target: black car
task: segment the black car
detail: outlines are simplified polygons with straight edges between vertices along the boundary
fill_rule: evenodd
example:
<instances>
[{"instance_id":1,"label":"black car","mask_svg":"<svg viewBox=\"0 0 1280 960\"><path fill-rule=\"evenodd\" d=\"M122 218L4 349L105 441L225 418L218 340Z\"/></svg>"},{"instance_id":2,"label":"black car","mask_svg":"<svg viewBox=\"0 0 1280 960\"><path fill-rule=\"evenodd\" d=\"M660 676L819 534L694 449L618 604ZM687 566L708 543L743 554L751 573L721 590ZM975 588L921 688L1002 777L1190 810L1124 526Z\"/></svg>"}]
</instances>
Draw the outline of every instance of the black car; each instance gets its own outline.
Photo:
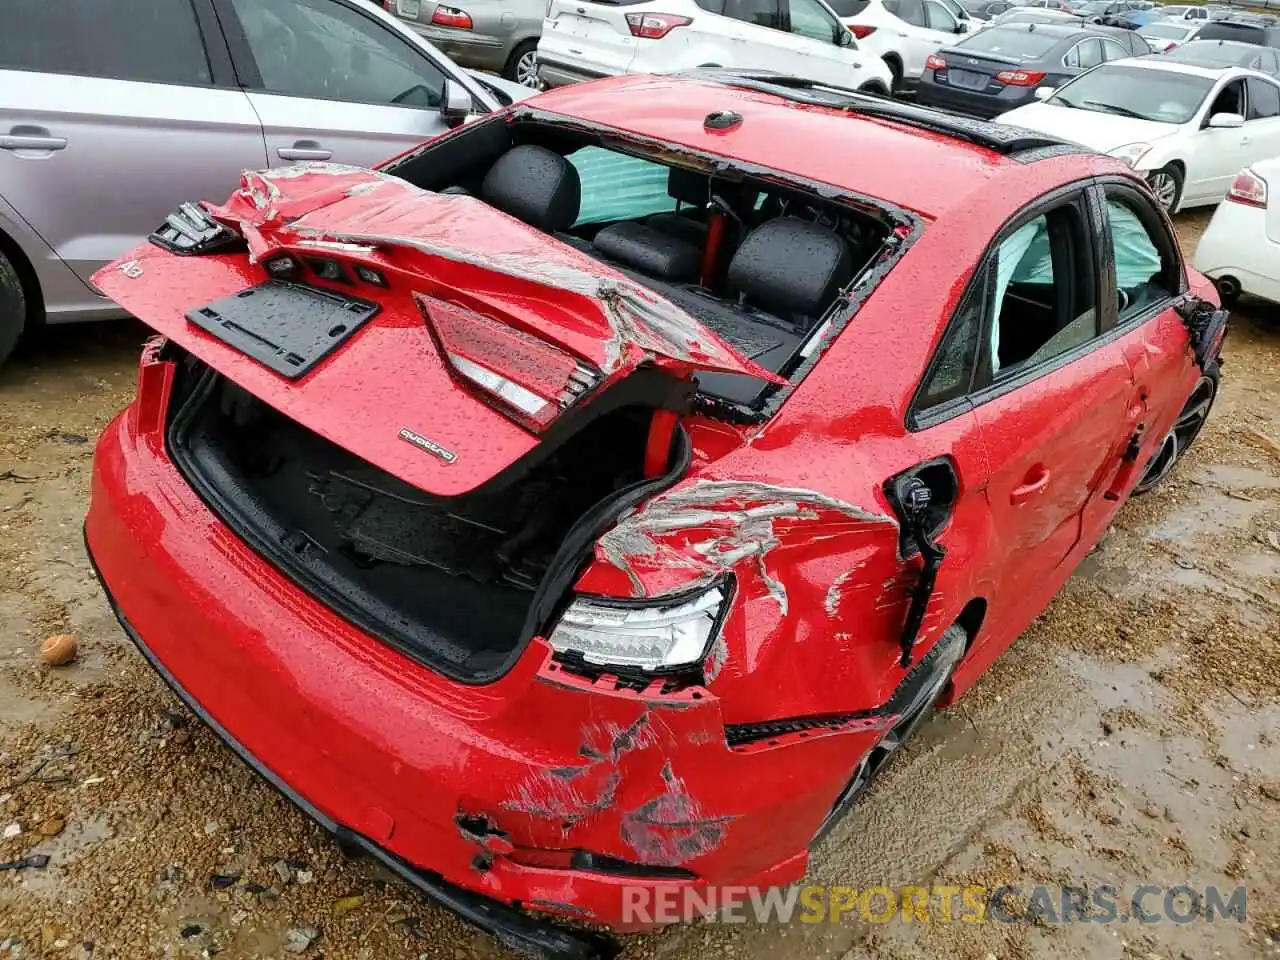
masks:
<instances>
[{"instance_id":1,"label":"black car","mask_svg":"<svg viewBox=\"0 0 1280 960\"><path fill-rule=\"evenodd\" d=\"M1163 59L1207 67L1219 67L1238 66L1256 70L1274 76L1280 76L1280 52L1273 47L1228 40L1205 40L1198 37L1192 41L1174 48L1162 55Z\"/></svg>"},{"instance_id":2,"label":"black car","mask_svg":"<svg viewBox=\"0 0 1280 960\"><path fill-rule=\"evenodd\" d=\"M1034 100L1037 87L1056 87L1080 73L1106 61L1152 53L1144 39L1134 32L1087 24L1065 25L1011 23L993 26L970 35L956 45L944 48L928 58L917 96L920 103L989 119Z\"/></svg>"},{"instance_id":3,"label":"black car","mask_svg":"<svg viewBox=\"0 0 1280 960\"><path fill-rule=\"evenodd\" d=\"M1233 19L1227 20L1213 21L1202 27L1196 36L1196 40L1224 40L1273 47L1280 47L1280 27Z\"/></svg>"}]
</instances>

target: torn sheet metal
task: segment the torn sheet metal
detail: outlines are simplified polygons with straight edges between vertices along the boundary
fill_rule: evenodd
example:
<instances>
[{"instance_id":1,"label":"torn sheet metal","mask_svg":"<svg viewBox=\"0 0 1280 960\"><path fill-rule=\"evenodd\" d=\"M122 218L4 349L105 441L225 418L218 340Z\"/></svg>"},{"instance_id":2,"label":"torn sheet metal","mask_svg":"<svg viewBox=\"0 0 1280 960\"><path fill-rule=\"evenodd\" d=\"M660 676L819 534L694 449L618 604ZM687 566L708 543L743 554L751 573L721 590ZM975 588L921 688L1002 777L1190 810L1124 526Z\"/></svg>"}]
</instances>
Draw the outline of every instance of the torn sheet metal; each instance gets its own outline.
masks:
<instances>
[{"instance_id":1,"label":"torn sheet metal","mask_svg":"<svg viewBox=\"0 0 1280 960\"><path fill-rule=\"evenodd\" d=\"M471 196L429 192L381 172L332 164L312 164L243 174L241 186L224 205L206 207L212 217L243 234L255 262L283 247L324 248L347 253L373 249L392 257L395 263L444 288L450 288L450 265L467 265L517 281L585 297L596 306L598 328L590 338L599 354L591 358L606 375L656 355L699 368L749 375L772 383L786 382L741 355L679 307L626 275ZM412 263L401 263L405 251L416 253Z\"/></svg>"},{"instance_id":2,"label":"torn sheet metal","mask_svg":"<svg viewBox=\"0 0 1280 960\"><path fill-rule=\"evenodd\" d=\"M785 586L769 565L769 554L794 536L798 543L817 537L855 534L869 529L897 531L895 519L811 490L783 487L760 482L725 480L698 480L660 495L622 519L597 541L597 558L626 573L635 597L653 596L706 583L749 560L784 616L790 607Z\"/></svg>"}]
</instances>

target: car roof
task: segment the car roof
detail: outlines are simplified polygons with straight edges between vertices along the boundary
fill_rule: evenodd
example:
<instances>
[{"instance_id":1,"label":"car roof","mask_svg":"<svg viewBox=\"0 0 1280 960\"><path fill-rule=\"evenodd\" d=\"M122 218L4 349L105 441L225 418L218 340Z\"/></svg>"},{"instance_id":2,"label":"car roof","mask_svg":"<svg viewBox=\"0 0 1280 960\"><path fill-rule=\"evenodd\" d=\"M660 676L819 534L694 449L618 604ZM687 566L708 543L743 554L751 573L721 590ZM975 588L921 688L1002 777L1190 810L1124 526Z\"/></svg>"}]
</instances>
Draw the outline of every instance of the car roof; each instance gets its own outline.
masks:
<instances>
[{"instance_id":1,"label":"car roof","mask_svg":"<svg viewBox=\"0 0 1280 960\"><path fill-rule=\"evenodd\" d=\"M707 153L801 177L891 203L932 219L1010 170L1027 167L1026 159L946 133L794 98L710 75L729 71L712 71L702 75L626 75L555 88L519 105L554 113L664 143ZM864 96L858 98L872 109L903 110L936 119L940 123L988 131L991 136L1024 138L1029 150L1051 148L1070 154L1080 149L1042 134L1003 125L952 117L927 109ZM729 136L703 125L708 115L728 111L742 117ZM627 109L621 97L634 98L644 109Z\"/></svg>"},{"instance_id":2,"label":"car roof","mask_svg":"<svg viewBox=\"0 0 1280 960\"><path fill-rule=\"evenodd\" d=\"M1175 62L1195 62L1195 56L1205 56L1208 62L1216 63L1218 60L1213 53L1220 50L1222 57L1253 57L1259 55L1263 48L1258 45L1238 41L1215 39L1195 39L1182 45L1166 55L1176 57Z\"/></svg>"}]
</instances>

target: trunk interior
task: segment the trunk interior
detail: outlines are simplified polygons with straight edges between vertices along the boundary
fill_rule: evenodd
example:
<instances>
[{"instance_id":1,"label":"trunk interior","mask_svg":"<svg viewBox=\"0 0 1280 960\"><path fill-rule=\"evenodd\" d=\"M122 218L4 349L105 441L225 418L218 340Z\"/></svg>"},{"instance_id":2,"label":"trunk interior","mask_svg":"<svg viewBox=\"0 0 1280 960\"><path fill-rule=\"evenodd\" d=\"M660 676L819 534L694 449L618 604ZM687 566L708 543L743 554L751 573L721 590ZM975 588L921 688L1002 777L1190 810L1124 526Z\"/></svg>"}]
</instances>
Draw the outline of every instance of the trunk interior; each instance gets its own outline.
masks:
<instances>
[{"instance_id":1,"label":"trunk interior","mask_svg":"<svg viewBox=\"0 0 1280 960\"><path fill-rule=\"evenodd\" d=\"M563 595L594 537L599 520L674 480L682 468L676 465L667 478L644 479L643 456L652 410L634 406L618 408L588 423L528 469L460 498L435 498L370 465L291 420L189 357L187 396L177 399L169 433L170 453L187 480L234 530L291 578L348 619L406 653L463 682L484 682L504 673L539 626L543 613Z\"/></svg>"}]
</instances>

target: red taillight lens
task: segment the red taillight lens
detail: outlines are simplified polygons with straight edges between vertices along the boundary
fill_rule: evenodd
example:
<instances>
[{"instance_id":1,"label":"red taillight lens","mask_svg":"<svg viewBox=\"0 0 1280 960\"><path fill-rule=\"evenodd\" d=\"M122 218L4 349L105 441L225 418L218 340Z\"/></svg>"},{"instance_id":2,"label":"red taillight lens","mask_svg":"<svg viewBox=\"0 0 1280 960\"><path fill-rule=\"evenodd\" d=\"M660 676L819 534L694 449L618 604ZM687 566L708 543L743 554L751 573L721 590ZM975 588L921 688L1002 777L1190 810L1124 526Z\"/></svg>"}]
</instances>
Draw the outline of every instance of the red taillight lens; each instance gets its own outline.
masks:
<instances>
[{"instance_id":1,"label":"red taillight lens","mask_svg":"<svg viewBox=\"0 0 1280 960\"><path fill-rule=\"evenodd\" d=\"M631 13L626 15L626 20L632 35L639 38L650 39L660 39L666 36L671 30L692 23L691 18L679 15L660 13Z\"/></svg>"},{"instance_id":2,"label":"red taillight lens","mask_svg":"<svg viewBox=\"0 0 1280 960\"><path fill-rule=\"evenodd\" d=\"M1179 44L1176 41L1171 43L1167 46L1163 52L1167 54L1169 52L1177 48Z\"/></svg>"},{"instance_id":3,"label":"red taillight lens","mask_svg":"<svg viewBox=\"0 0 1280 960\"><path fill-rule=\"evenodd\" d=\"M599 382L600 374L559 348L525 332L461 306L421 294L414 295L439 346L441 355L457 378L480 393L485 400L528 429L538 434L551 425L563 411L581 398Z\"/></svg>"},{"instance_id":4,"label":"red taillight lens","mask_svg":"<svg viewBox=\"0 0 1280 960\"><path fill-rule=\"evenodd\" d=\"M996 76L997 80L1007 85L1029 87L1039 84L1045 78L1045 72L1025 71L1001 71Z\"/></svg>"},{"instance_id":5,"label":"red taillight lens","mask_svg":"<svg viewBox=\"0 0 1280 960\"><path fill-rule=\"evenodd\" d=\"M1257 207L1266 207L1268 200L1268 187L1267 182L1252 171L1246 168L1235 177L1229 189L1226 200Z\"/></svg>"},{"instance_id":6,"label":"red taillight lens","mask_svg":"<svg viewBox=\"0 0 1280 960\"><path fill-rule=\"evenodd\" d=\"M431 22L434 25L463 29L471 29L474 24L469 14L457 8L441 5L436 7L432 15Z\"/></svg>"},{"instance_id":7,"label":"red taillight lens","mask_svg":"<svg viewBox=\"0 0 1280 960\"><path fill-rule=\"evenodd\" d=\"M926 69L937 70L946 70L947 64L944 58L935 54L932 54L927 57L925 64Z\"/></svg>"},{"instance_id":8,"label":"red taillight lens","mask_svg":"<svg viewBox=\"0 0 1280 960\"><path fill-rule=\"evenodd\" d=\"M864 39L874 33L878 29L874 26L858 24L848 26L849 31L853 34L856 39Z\"/></svg>"},{"instance_id":9,"label":"red taillight lens","mask_svg":"<svg viewBox=\"0 0 1280 960\"><path fill-rule=\"evenodd\" d=\"M394 13L395 0L382 0L382 6L384 10Z\"/></svg>"}]
</instances>

